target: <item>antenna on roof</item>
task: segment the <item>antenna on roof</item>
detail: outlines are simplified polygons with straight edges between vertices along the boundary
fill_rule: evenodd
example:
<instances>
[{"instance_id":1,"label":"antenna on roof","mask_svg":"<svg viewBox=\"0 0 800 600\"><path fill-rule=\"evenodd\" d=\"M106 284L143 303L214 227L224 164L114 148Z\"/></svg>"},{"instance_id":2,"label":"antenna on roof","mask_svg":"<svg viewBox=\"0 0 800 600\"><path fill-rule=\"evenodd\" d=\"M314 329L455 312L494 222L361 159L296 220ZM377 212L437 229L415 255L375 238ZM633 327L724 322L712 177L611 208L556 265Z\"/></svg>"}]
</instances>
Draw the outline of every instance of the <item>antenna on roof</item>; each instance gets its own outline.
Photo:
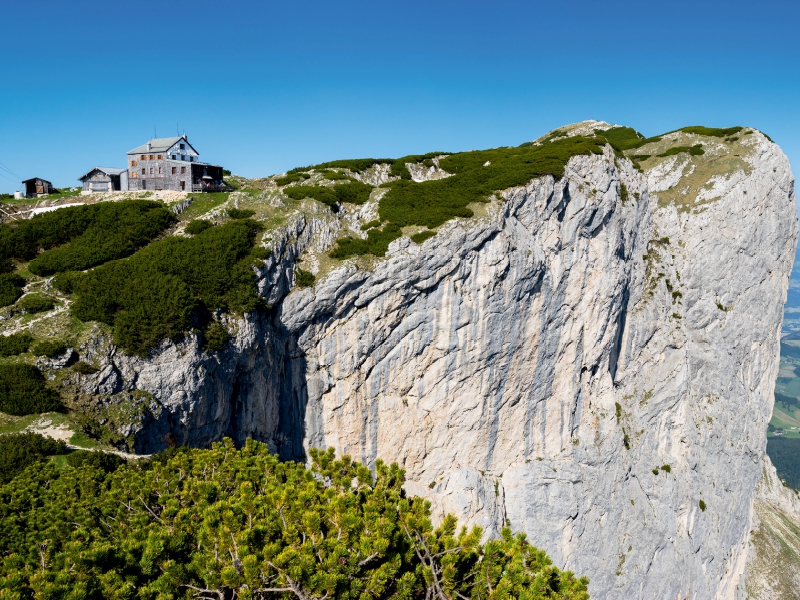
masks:
<instances>
[{"instance_id":1,"label":"antenna on roof","mask_svg":"<svg viewBox=\"0 0 800 600\"><path fill-rule=\"evenodd\" d=\"M154 139L158 138L157 137L156 127L154 124Z\"/></svg>"}]
</instances>

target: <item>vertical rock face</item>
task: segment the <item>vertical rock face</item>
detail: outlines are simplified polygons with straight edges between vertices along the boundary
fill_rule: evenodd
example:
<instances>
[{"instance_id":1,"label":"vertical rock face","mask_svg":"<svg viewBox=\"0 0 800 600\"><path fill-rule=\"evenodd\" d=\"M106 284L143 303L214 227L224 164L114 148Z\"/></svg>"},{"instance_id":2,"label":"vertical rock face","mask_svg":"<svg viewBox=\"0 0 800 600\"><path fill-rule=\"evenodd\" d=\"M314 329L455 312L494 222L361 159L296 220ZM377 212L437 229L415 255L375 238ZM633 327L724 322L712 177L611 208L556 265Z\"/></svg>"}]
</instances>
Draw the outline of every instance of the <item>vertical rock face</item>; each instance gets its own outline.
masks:
<instances>
[{"instance_id":1,"label":"vertical rock face","mask_svg":"<svg viewBox=\"0 0 800 600\"><path fill-rule=\"evenodd\" d=\"M743 138L741 156L731 164L723 146L712 139L703 158L681 154L643 163L644 173L606 147L605 154L572 157L561 180L546 177L504 192L504 201L491 203L484 216L449 222L421 246L404 237L393 243L387 256L367 271L346 263L311 288L289 292L294 262L303 251L330 247L345 216L300 219L274 240L273 256L263 269L260 287L275 309L268 315L240 320L230 349L212 356L201 351L192 336L147 360L109 355L104 360L118 372L118 387L151 392L149 403L131 432L142 452L162 448L167 434L182 444L204 445L225 435L263 439L286 459L303 459L307 447L332 447L366 463L394 460L406 468L409 492L429 497L439 515L449 511L494 535L506 521L548 552L558 565L589 576L593 598L732 598L745 566L755 490L761 474L778 360L779 330L797 234L793 181L788 162L778 148L757 132ZM98 393L102 371L85 392ZM681 133L662 143L685 143Z\"/></svg>"}]
</instances>

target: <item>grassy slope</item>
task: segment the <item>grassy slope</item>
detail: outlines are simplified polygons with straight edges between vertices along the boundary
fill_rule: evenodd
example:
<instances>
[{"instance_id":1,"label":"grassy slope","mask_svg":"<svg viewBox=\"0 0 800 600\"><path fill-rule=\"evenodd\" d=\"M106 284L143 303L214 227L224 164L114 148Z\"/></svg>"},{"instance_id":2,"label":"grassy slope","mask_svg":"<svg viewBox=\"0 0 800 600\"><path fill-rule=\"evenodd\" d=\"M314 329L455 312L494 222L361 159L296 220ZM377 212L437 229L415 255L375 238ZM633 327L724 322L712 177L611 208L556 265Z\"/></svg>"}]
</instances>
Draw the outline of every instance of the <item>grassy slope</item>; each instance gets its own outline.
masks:
<instances>
[{"instance_id":1,"label":"grassy slope","mask_svg":"<svg viewBox=\"0 0 800 600\"><path fill-rule=\"evenodd\" d=\"M795 511L786 512L793 501L784 497L782 502L775 502L778 496L795 493L779 488L782 484L769 474L765 468L754 503L754 509L759 523L751 533L750 550L745 576L747 598L754 600L786 600L798 598L797 590L800 586L800 519Z\"/></svg>"}]
</instances>

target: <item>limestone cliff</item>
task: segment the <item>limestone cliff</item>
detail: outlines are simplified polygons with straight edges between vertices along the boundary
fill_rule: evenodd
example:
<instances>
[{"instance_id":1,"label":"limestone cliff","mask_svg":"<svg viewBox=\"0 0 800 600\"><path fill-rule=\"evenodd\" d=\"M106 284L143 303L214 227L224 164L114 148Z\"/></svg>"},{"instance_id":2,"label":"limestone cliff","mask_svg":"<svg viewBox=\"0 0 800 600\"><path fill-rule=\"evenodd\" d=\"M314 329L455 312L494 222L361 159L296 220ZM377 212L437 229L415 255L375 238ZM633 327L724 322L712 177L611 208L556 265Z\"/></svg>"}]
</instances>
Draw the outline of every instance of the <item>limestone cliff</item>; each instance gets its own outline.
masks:
<instances>
[{"instance_id":1,"label":"limestone cliff","mask_svg":"<svg viewBox=\"0 0 800 600\"><path fill-rule=\"evenodd\" d=\"M603 154L570 158L563 178L545 177L499 193L471 219L452 219L421 245L401 236L380 261L350 260L326 269L324 258L341 230L371 219L375 203L331 213L325 207L299 214L271 236L272 255L259 272L259 287L273 309L229 323L234 338L224 352L205 353L193 335L178 344L166 343L148 360L123 356L98 334L80 354L104 367L98 374L75 379L90 399L122 405L135 394L145 398L120 432L134 439L136 450L149 453L171 441L202 446L227 435L239 441L250 436L266 441L285 459L304 459L306 448L331 446L371 465L377 459L399 462L407 471L409 491L430 498L439 514L450 511L493 534L506 521L547 551L558 565L589 576L595 598L731 598L742 581L777 372L779 331L797 235L793 177L783 152L758 131L745 130L734 140L675 131L635 150L641 169L607 145ZM294 265L299 259L319 273L315 286L293 290ZM610 125L593 121L560 130L559 135L579 134ZM437 164L412 170L415 179L446 176ZM363 177L385 180L389 170L377 167ZM701 144L704 154L669 150Z\"/></svg>"}]
</instances>

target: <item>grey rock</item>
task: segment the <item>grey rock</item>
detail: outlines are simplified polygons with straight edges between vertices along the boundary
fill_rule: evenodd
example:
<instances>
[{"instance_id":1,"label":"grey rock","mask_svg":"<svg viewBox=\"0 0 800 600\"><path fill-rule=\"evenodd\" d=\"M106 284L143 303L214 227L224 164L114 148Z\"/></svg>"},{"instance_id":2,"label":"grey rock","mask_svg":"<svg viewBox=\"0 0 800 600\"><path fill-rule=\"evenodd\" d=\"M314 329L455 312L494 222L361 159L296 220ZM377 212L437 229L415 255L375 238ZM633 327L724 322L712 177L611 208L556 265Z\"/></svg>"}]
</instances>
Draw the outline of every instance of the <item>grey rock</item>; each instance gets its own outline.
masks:
<instances>
[{"instance_id":1,"label":"grey rock","mask_svg":"<svg viewBox=\"0 0 800 600\"><path fill-rule=\"evenodd\" d=\"M309 447L332 447L372 466L377 458L398 462L406 470L408 491L431 499L436 516L451 512L495 536L505 521L548 552L557 565L589 576L595 598L732 598L743 581L756 487L760 479L778 360L780 324L797 237L796 207L789 163L778 147L755 133L748 170L726 179L718 198L687 206L660 205L657 190L676 188L690 174L679 159L656 173L642 174L607 148L604 154L572 158L561 181L548 176L504 192L483 217L449 222L421 246L401 237L369 271L348 262L321 278L313 288L292 290L294 265L305 253L331 248L344 221L328 214L299 215L271 239L272 254L259 271L259 290L274 310L228 322L232 337L224 352L205 353L195 336L164 345L148 359L122 356L107 345L97 347L97 361L116 364L121 382L98 375L88 385L148 391L152 396L149 416L133 432L139 453L163 449L167 435L184 444L204 446L227 435L240 443L248 436L267 442L284 459L304 460ZM389 171L376 168L373 177L383 180Z\"/></svg>"}]
</instances>

